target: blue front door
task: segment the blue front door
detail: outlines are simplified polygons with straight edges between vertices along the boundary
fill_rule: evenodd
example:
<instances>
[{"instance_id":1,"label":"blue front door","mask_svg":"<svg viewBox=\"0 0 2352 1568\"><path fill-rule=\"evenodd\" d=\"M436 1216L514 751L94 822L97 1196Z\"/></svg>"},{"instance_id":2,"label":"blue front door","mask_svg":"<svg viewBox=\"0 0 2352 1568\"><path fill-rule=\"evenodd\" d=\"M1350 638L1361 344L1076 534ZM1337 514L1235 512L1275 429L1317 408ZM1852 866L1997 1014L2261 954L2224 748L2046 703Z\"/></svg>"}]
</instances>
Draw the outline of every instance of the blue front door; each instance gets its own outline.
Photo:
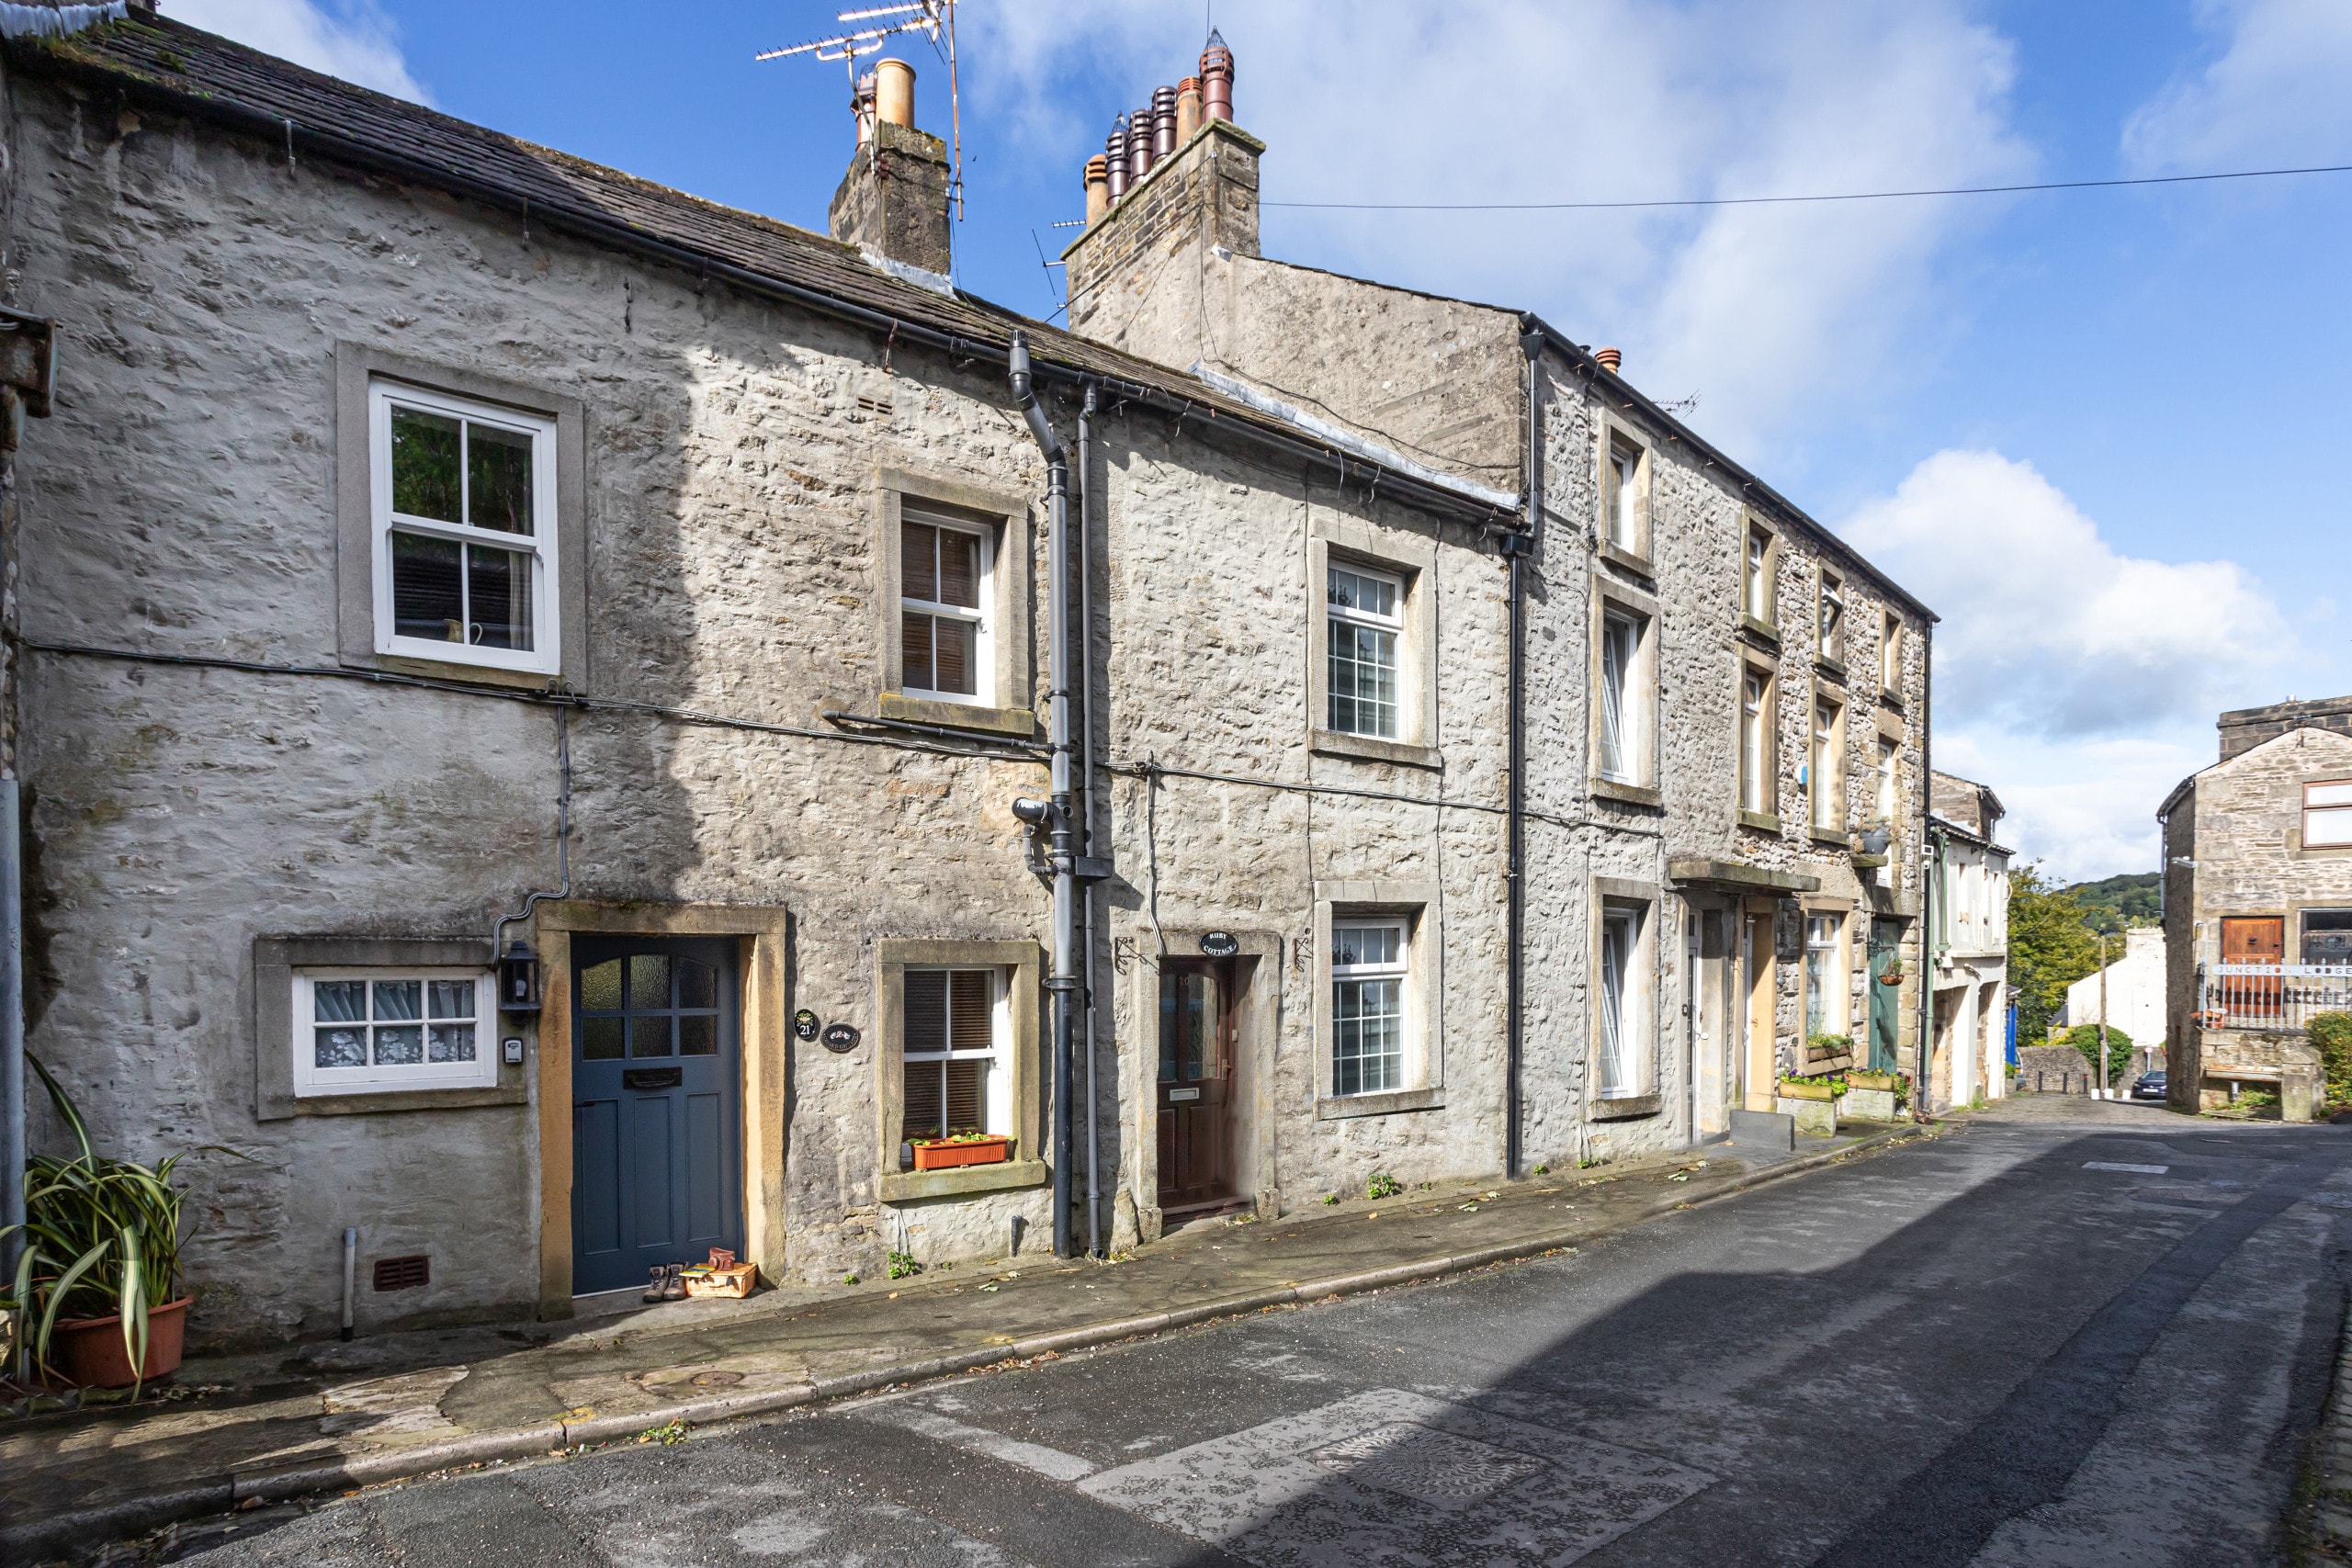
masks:
<instances>
[{"instance_id":1,"label":"blue front door","mask_svg":"<svg viewBox=\"0 0 2352 1568\"><path fill-rule=\"evenodd\" d=\"M573 1079L573 1292L584 1294L645 1283L653 1266L704 1261L712 1247L742 1252L740 1111L740 989L735 940L574 937L572 945Z\"/></svg>"}]
</instances>

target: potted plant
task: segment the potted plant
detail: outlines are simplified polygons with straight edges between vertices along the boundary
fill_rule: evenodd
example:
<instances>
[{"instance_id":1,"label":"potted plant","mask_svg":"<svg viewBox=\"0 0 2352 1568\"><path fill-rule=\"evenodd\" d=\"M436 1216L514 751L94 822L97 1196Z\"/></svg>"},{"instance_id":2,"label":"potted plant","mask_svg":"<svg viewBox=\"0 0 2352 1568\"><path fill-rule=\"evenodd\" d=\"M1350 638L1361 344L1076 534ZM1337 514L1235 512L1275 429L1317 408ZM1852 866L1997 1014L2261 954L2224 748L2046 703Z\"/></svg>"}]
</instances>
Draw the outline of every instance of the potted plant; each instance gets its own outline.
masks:
<instances>
[{"instance_id":1,"label":"potted plant","mask_svg":"<svg viewBox=\"0 0 2352 1568\"><path fill-rule=\"evenodd\" d=\"M177 1294L185 1190L173 1184L174 1170L191 1150L171 1155L154 1168L98 1156L78 1109L43 1064L28 1056L79 1149L71 1160L34 1155L25 1169L26 1222L19 1227L25 1239L7 1304L15 1311L25 1348L49 1376L76 1386L137 1389L144 1381L176 1371L182 1354L187 1298ZM206 1145L206 1149L247 1158L235 1151Z\"/></svg>"},{"instance_id":2,"label":"potted plant","mask_svg":"<svg viewBox=\"0 0 2352 1568\"><path fill-rule=\"evenodd\" d=\"M1854 1043L1849 1035L1816 1032L1806 1038L1806 1066L1808 1074L1840 1071L1851 1066Z\"/></svg>"},{"instance_id":3,"label":"potted plant","mask_svg":"<svg viewBox=\"0 0 2352 1568\"><path fill-rule=\"evenodd\" d=\"M1009 1160L1014 1140L1009 1135L967 1131L950 1134L945 1137L914 1140L911 1145L915 1170L922 1171L1002 1162Z\"/></svg>"}]
</instances>

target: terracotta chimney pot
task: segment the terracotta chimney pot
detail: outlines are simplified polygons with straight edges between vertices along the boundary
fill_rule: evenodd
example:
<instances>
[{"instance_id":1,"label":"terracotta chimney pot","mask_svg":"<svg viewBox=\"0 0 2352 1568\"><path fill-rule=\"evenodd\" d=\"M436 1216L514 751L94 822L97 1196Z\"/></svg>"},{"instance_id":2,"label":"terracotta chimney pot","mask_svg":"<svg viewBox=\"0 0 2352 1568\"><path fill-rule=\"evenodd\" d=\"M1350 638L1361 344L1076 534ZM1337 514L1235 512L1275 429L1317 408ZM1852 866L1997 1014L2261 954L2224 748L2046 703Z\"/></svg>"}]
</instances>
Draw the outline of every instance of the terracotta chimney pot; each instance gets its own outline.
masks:
<instances>
[{"instance_id":1,"label":"terracotta chimney pot","mask_svg":"<svg viewBox=\"0 0 2352 1568\"><path fill-rule=\"evenodd\" d=\"M1612 373L1618 373L1622 363L1622 354L1619 348L1612 346L1605 346L1595 351L1594 357L1597 363Z\"/></svg>"},{"instance_id":2,"label":"terracotta chimney pot","mask_svg":"<svg viewBox=\"0 0 2352 1568\"><path fill-rule=\"evenodd\" d=\"M1128 118L1129 128L1128 144L1130 185L1139 182L1156 163L1151 107L1148 105L1132 111Z\"/></svg>"},{"instance_id":3,"label":"terracotta chimney pot","mask_svg":"<svg viewBox=\"0 0 2352 1568\"><path fill-rule=\"evenodd\" d=\"M916 73L911 64L895 59L883 59L876 66L876 110L880 121L914 129L914 91Z\"/></svg>"},{"instance_id":4,"label":"terracotta chimney pot","mask_svg":"<svg viewBox=\"0 0 2352 1568\"><path fill-rule=\"evenodd\" d=\"M1107 169L1109 200L1114 204L1124 197L1130 183L1127 148L1128 144L1128 130L1125 117L1121 115L1106 139L1105 155Z\"/></svg>"},{"instance_id":5,"label":"terracotta chimney pot","mask_svg":"<svg viewBox=\"0 0 2352 1568\"><path fill-rule=\"evenodd\" d=\"M1177 88L1177 139L1180 145L1189 141L1199 129L1203 119L1203 102L1200 78L1193 76L1183 78Z\"/></svg>"},{"instance_id":6,"label":"terracotta chimney pot","mask_svg":"<svg viewBox=\"0 0 2352 1568\"><path fill-rule=\"evenodd\" d=\"M1234 58L1219 34L1213 29L1200 61L1199 73L1203 87L1204 115L1211 119L1233 120L1232 93L1234 74Z\"/></svg>"},{"instance_id":7,"label":"terracotta chimney pot","mask_svg":"<svg viewBox=\"0 0 2352 1568\"><path fill-rule=\"evenodd\" d=\"M1083 175L1086 201L1086 222L1091 227L1101 220L1110 209L1108 158L1102 154L1097 154L1088 160Z\"/></svg>"}]
</instances>

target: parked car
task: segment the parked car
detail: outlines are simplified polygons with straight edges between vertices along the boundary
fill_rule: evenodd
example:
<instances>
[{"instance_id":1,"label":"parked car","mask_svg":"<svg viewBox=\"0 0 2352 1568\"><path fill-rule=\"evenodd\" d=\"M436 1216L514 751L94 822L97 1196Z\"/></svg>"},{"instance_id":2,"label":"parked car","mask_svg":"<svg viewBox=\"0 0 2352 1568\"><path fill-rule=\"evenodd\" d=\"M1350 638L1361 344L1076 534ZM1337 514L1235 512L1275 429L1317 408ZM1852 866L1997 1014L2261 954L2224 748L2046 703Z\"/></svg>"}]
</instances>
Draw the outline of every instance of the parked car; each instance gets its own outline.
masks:
<instances>
[{"instance_id":1,"label":"parked car","mask_svg":"<svg viewBox=\"0 0 2352 1568\"><path fill-rule=\"evenodd\" d=\"M2134 1083L2130 1091L2130 1098L2134 1100L2163 1100L2166 1099L2166 1072L2160 1070L2144 1073Z\"/></svg>"}]
</instances>

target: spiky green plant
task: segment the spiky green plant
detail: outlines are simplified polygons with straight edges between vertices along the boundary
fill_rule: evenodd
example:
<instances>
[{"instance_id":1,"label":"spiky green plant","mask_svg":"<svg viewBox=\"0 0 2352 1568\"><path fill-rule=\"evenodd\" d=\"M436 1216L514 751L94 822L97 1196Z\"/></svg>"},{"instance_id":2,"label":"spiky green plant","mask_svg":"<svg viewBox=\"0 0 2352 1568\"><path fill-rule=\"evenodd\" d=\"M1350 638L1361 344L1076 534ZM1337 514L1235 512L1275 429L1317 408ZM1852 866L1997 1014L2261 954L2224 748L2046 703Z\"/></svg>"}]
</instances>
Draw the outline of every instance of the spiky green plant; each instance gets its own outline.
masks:
<instances>
[{"instance_id":1,"label":"spiky green plant","mask_svg":"<svg viewBox=\"0 0 2352 1568\"><path fill-rule=\"evenodd\" d=\"M134 1377L142 1372L148 1347L150 1307L176 1299L185 1189L171 1183L179 1162L194 1152L215 1152L249 1159L236 1151L210 1145L172 1155L154 1167L99 1156L76 1105L42 1063L28 1056L79 1150L71 1160L42 1155L29 1159L25 1175L26 1223L0 1232L0 1237L21 1229L24 1239L8 1303L17 1314L22 1344L46 1371L56 1324L79 1318L119 1317Z\"/></svg>"}]
</instances>

